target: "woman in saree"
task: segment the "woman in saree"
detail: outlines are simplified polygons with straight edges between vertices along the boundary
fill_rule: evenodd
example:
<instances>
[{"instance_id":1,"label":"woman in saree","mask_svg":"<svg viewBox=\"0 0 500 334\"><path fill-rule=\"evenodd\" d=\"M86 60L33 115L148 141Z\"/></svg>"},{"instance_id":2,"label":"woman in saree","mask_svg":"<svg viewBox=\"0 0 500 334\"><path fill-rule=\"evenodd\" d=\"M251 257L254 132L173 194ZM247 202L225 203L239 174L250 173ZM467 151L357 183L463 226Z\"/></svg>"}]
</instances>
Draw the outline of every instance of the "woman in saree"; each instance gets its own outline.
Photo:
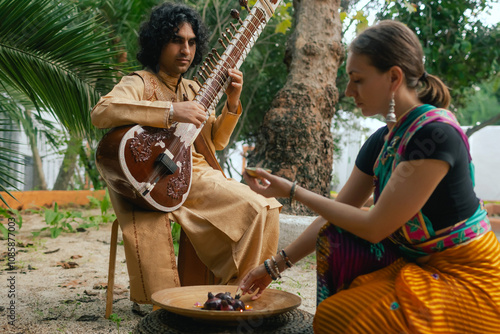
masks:
<instances>
[{"instance_id":1,"label":"woman in saree","mask_svg":"<svg viewBox=\"0 0 500 334\"><path fill-rule=\"evenodd\" d=\"M328 199L287 180L258 169L256 179L245 173L244 178L253 190L267 197L288 197L301 202L320 215L295 241L246 275L240 284L243 293L256 293L252 298L258 298L273 279L279 278L282 271L316 249L317 259L317 308L313 324L315 333L500 333L500 245L491 228L487 213L474 191L474 173L467 139L453 114L446 109L451 101L449 91L441 80L425 71L423 50L416 35L406 26L396 21L382 21L361 33L350 45L347 63L347 72L350 78L346 91L347 96L353 97L364 116L383 115L388 125L379 129L365 142L358 155L352 174L335 200ZM361 208L373 193L374 205L368 210Z\"/></svg>"}]
</instances>

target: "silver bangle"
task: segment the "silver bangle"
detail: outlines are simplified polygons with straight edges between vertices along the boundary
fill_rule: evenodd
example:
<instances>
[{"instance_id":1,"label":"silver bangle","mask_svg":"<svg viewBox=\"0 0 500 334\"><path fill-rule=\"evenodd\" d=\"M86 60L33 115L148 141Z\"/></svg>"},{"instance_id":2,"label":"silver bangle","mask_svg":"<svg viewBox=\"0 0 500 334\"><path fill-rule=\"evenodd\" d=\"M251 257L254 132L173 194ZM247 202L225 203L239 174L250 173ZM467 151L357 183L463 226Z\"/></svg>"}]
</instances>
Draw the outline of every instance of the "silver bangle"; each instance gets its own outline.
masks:
<instances>
[{"instance_id":1,"label":"silver bangle","mask_svg":"<svg viewBox=\"0 0 500 334\"><path fill-rule=\"evenodd\" d=\"M172 102L170 108L169 112L168 121L170 126L173 122L174 110L173 104Z\"/></svg>"}]
</instances>

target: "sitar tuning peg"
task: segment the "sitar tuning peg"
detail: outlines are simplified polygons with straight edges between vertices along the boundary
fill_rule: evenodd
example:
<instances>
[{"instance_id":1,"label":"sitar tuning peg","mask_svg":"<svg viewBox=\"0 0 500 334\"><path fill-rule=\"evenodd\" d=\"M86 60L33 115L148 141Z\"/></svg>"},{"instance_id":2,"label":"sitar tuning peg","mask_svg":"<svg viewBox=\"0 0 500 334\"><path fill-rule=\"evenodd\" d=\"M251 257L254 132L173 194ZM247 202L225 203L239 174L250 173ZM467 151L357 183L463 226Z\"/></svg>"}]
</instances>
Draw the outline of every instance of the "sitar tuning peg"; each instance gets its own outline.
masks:
<instances>
[{"instance_id":1,"label":"sitar tuning peg","mask_svg":"<svg viewBox=\"0 0 500 334\"><path fill-rule=\"evenodd\" d=\"M195 95L198 93L198 92L191 83L189 84L188 85L188 86ZM194 79L198 84L199 86L199 84L196 77Z\"/></svg>"},{"instance_id":2,"label":"sitar tuning peg","mask_svg":"<svg viewBox=\"0 0 500 334\"><path fill-rule=\"evenodd\" d=\"M238 22L242 25L243 25L243 21L241 20L239 11L235 9L232 9L231 11L231 15L233 19L238 20Z\"/></svg>"},{"instance_id":3,"label":"sitar tuning peg","mask_svg":"<svg viewBox=\"0 0 500 334\"><path fill-rule=\"evenodd\" d=\"M207 78L211 75L210 74L205 67L206 66L201 66L201 71L205 74ZM205 79L206 81L206 78Z\"/></svg>"},{"instance_id":4,"label":"sitar tuning peg","mask_svg":"<svg viewBox=\"0 0 500 334\"><path fill-rule=\"evenodd\" d=\"M203 80L207 81L206 80L206 77L204 75L202 71L198 71L198 75L203 78Z\"/></svg>"},{"instance_id":5,"label":"sitar tuning peg","mask_svg":"<svg viewBox=\"0 0 500 334\"><path fill-rule=\"evenodd\" d=\"M211 53L209 53L206 59L210 65L211 65L212 69L216 68L216 64L215 64L211 61L215 61L214 62L217 63L217 60L216 62L213 54Z\"/></svg>"},{"instance_id":6,"label":"sitar tuning peg","mask_svg":"<svg viewBox=\"0 0 500 334\"><path fill-rule=\"evenodd\" d=\"M213 69L214 68L210 66L207 59L206 59L204 63L203 62L204 67L208 70L209 73L212 73Z\"/></svg>"},{"instance_id":7,"label":"sitar tuning peg","mask_svg":"<svg viewBox=\"0 0 500 334\"><path fill-rule=\"evenodd\" d=\"M230 44L230 40L225 33L222 33L222 35L227 42L229 44Z\"/></svg>"},{"instance_id":8,"label":"sitar tuning peg","mask_svg":"<svg viewBox=\"0 0 500 334\"><path fill-rule=\"evenodd\" d=\"M231 22L230 23L230 24L234 31L237 32L238 30L236 26Z\"/></svg>"},{"instance_id":9,"label":"sitar tuning peg","mask_svg":"<svg viewBox=\"0 0 500 334\"><path fill-rule=\"evenodd\" d=\"M214 55L219 59L217 60L221 60L221 58L216 49L214 47L212 50L212 54ZM215 61L215 58L214 59Z\"/></svg>"},{"instance_id":10,"label":"sitar tuning peg","mask_svg":"<svg viewBox=\"0 0 500 334\"><path fill-rule=\"evenodd\" d=\"M234 37L234 36L230 29L228 28L226 28L226 31L227 33L230 37L232 40Z\"/></svg>"},{"instance_id":11,"label":"sitar tuning peg","mask_svg":"<svg viewBox=\"0 0 500 334\"><path fill-rule=\"evenodd\" d=\"M246 0L239 0L239 2L240 6L245 8L248 12L249 14L250 12L250 10L248 6L248 1Z\"/></svg>"},{"instance_id":12,"label":"sitar tuning peg","mask_svg":"<svg viewBox=\"0 0 500 334\"><path fill-rule=\"evenodd\" d=\"M225 50L227 48L222 39L220 38L219 37L218 41L223 47Z\"/></svg>"}]
</instances>

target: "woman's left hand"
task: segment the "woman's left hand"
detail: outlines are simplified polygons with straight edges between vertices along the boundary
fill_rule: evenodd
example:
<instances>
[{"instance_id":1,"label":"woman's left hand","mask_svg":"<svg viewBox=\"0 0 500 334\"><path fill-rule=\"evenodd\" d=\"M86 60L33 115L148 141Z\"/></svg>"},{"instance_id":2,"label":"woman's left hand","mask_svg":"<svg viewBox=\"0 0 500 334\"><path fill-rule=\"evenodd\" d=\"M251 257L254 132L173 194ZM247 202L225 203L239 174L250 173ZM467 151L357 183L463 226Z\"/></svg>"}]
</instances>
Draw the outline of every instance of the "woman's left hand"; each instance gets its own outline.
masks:
<instances>
[{"instance_id":1,"label":"woman's left hand","mask_svg":"<svg viewBox=\"0 0 500 334\"><path fill-rule=\"evenodd\" d=\"M266 197L286 197L290 196L291 186L292 188L292 182L284 178L277 176L271 174L260 168L257 168L255 172L258 174L258 177L252 177L245 172L242 176L252 190Z\"/></svg>"},{"instance_id":2,"label":"woman's left hand","mask_svg":"<svg viewBox=\"0 0 500 334\"><path fill-rule=\"evenodd\" d=\"M236 69L229 69L228 72L229 76L231 79L230 83L227 88L225 92L227 96L227 102L228 110L233 113L236 113L239 105L240 96L242 91L243 80L243 76L242 72Z\"/></svg>"}]
</instances>

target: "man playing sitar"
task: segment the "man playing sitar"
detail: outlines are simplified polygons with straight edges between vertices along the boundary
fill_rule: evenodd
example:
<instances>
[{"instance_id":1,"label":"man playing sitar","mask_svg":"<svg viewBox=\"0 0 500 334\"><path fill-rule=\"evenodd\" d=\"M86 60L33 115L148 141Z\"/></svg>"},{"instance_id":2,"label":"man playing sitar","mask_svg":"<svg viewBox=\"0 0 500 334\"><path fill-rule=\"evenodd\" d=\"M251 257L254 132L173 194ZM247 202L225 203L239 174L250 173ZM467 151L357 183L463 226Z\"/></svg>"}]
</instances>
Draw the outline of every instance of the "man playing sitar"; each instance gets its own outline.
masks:
<instances>
[{"instance_id":1,"label":"man playing sitar","mask_svg":"<svg viewBox=\"0 0 500 334\"><path fill-rule=\"evenodd\" d=\"M207 48L207 30L196 11L184 5L166 3L154 8L148 21L142 24L139 34L140 50L137 57L145 69L123 77L110 93L102 97L92 111L92 123L99 128L113 128L134 124L161 129L174 128L176 124L192 124L201 131L191 147L191 182L187 197L181 206L170 212L146 209L131 202L110 185L109 190L114 209L123 232L130 282L131 300L140 303L151 303L151 294L159 290L180 285L175 263L170 260L171 244L170 221L179 222L201 260L222 283L234 283L249 270L274 254L277 249L279 230L279 210L281 205L274 199L267 199L255 193L245 185L224 176L214 154L226 146L242 112L240 97L243 81L242 73L236 69L227 69L230 82L226 89L227 101L220 115L208 114L203 105L193 101L200 86L194 81L184 79L183 74L191 67L200 63Z\"/></svg>"}]
</instances>

